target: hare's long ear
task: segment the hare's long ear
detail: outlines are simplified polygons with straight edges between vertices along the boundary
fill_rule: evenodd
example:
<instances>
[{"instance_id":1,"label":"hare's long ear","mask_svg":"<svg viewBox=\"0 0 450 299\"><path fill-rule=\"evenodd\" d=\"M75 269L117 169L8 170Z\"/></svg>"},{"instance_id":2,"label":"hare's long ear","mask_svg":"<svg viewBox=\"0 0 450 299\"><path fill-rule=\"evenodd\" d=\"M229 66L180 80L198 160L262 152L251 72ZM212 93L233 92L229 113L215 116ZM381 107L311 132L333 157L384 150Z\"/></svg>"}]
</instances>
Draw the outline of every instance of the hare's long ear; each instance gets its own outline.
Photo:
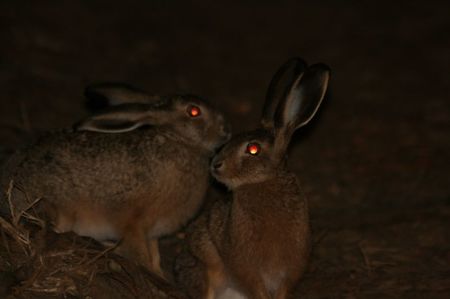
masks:
<instances>
[{"instance_id":1,"label":"hare's long ear","mask_svg":"<svg viewBox=\"0 0 450 299\"><path fill-rule=\"evenodd\" d=\"M156 108L154 106L146 104L120 104L122 105L113 106L101 112L89 117L74 125L74 130L79 131L91 131L109 133L118 133L127 132L146 125L158 125L168 121L167 110L160 107Z\"/></svg>"},{"instance_id":2,"label":"hare's long ear","mask_svg":"<svg viewBox=\"0 0 450 299\"><path fill-rule=\"evenodd\" d=\"M90 85L85 88L84 93L87 100L86 103L87 108L92 111L99 111L108 107L128 103L151 103L159 100L161 97L150 95L144 91L134 87L125 83L120 83L106 82L104 83L99 83Z\"/></svg>"},{"instance_id":3,"label":"hare's long ear","mask_svg":"<svg viewBox=\"0 0 450 299\"><path fill-rule=\"evenodd\" d=\"M263 110L262 118L261 123L264 128L272 128L274 124L273 123L274 115L277 107L282 99L284 99L290 87L299 76L303 73L306 68L306 63L302 59L298 58L291 58L279 68L273 77L270 83L266 94L266 98Z\"/></svg>"},{"instance_id":4,"label":"hare's long ear","mask_svg":"<svg viewBox=\"0 0 450 299\"><path fill-rule=\"evenodd\" d=\"M298 76L295 80L287 93L285 98L281 101L276 111L274 119L275 133L275 152L281 157L284 155L293 133L297 129L307 124L313 117L317 111L325 95L330 77L330 71L329 67L323 64L316 64L307 68L303 75Z\"/></svg>"}]
</instances>

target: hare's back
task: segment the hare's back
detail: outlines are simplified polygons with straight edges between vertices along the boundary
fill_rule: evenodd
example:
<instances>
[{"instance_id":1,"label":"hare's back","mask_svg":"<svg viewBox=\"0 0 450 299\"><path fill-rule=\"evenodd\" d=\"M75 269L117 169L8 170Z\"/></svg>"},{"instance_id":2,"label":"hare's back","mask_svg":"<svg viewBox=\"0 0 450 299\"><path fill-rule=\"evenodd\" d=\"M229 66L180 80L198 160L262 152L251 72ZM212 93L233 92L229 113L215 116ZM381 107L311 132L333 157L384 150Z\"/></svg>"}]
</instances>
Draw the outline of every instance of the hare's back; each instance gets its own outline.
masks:
<instances>
[{"instance_id":1,"label":"hare's back","mask_svg":"<svg viewBox=\"0 0 450 299\"><path fill-rule=\"evenodd\" d=\"M21 159L11 171L11 178L25 190L34 196L43 196L48 198L57 197L58 201L93 198L97 201L121 201L144 189L149 189L164 182L170 169L174 170L172 176L177 175L177 160L189 160L191 155L163 132L149 129L121 134L103 134L88 132L55 132L44 136L36 143L18 154Z\"/></svg>"}]
</instances>

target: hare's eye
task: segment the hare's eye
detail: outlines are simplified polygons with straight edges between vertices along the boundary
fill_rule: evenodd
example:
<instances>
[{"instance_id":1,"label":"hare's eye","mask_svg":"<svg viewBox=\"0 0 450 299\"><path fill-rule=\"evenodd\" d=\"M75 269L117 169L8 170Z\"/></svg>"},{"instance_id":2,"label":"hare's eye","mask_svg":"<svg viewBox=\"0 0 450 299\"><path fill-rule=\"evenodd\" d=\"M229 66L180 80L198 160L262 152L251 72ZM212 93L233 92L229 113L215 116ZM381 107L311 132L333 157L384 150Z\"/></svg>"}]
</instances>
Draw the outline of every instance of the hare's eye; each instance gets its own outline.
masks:
<instances>
[{"instance_id":1,"label":"hare's eye","mask_svg":"<svg viewBox=\"0 0 450 299\"><path fill-rule=\"evenodd\" d=\"M249 143L246 148L246 152L249 154L254 155L260 154L259 153L261 149L260 145L257 143Z\"/></svg>"},{"instance_id":2,"label":"hare's eye","mask_svg":"<svg viewBox=\"0 0 450 299\"><path fill-rule=\"evenodd\" d=\"M197 106L192 105L188 106L187 110L188 114L192 117L196 117L200 116L201 112L200 108Z\"/></svg>"}]
</instances>

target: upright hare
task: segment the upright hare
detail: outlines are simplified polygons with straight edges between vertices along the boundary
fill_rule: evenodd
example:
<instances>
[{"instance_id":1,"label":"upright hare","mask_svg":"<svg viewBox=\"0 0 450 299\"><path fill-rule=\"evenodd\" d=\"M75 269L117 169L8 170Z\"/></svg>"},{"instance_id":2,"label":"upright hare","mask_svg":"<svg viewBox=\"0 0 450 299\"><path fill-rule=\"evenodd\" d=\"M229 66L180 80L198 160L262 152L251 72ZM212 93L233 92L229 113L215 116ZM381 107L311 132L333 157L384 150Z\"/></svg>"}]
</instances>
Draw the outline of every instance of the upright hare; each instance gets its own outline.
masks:
<instances>
[{"instance_id":1,"label":"upright hare","mask_svg":"<svg viewBox=\"0 0 450 299\"><path fill-rule=\"evenodd\" d=\"M325 95L330 75L329 68L321 63L309 67L300 59L292 59L282 66L275 75L270 85L260 128L233 137L212 160L211 169L213 176L228 187L232 192L232 199L228 201L217 201L192 224L192 233L190 243L192 254L198 258L206 268L206 287L202 298L227 298L231 292L233 298L267 299L271 298L284 299L300 278L306 267L310 251L310 231L307 201L301 191L295 175L286 169L286 151L295 130L305 125L311 120L318 109Z\"/></svg>"}]
</instances>

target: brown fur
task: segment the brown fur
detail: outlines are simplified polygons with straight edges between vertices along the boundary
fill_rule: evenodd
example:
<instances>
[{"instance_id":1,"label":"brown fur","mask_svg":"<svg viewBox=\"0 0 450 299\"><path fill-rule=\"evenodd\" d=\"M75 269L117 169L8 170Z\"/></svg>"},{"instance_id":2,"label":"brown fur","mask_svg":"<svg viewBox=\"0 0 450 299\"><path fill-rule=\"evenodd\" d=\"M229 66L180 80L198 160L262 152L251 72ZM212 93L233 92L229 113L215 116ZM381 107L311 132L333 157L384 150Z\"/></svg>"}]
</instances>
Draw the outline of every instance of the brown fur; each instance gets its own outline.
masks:
<instances>
[{"instance_id":1,"label":"brown fur","mask_svg":"<svg viewBox=\"0 0 450 299\"><path fill-rule=\"evenodd\" d=\"M205 274L206 286L203 291L202 298L218 298L227 289L231 288L247 298L256 299L285 299L306 268L310 251L311 240L307 202L294 175L285 168L285 155L287 146L294 131L308 122L314 115L323 98L327 86L329 74L328 68L322 65L316 65L307 69L302 60L290 60L291 66L282 68L277 74L271 84L279 85L281 78L288 79L287 90L283 93L283 98L272 98L267 101L260 129L233 137L215 157L211 168L214 177L232 190L232 199L228 201L218 201L205 211L193 224L190 242L192 254L202 261L205 266ZM256 155L251 155L246 149L249 143L259 143L261 151ZM294 79L279 73L293 70ZM278 86L272 86L269 91L276 90ZM269 96L274 97L275 93L271 91Z\"/></svg>"},{"instance_id":2,"label":"brown fur","mask_svg":"<svg viewBox=\"0 0 450 299\"><path fill-rule=\"evenodd\" d=\"M176 231L196 213L202 203L209 179L209 161L215 148L226 140L228 133L221 115L201 100L189 96L177 98L151 108L153 120L157 126L116 134L108 134L85 131L62 131L49 133L27 148L13 156L7 165L2 182L5 190L10 180L14 181L13 200L18 209L26 207L26 198L43 197L47 205L51 207L55 229L59 232L72 231L101 240L121 240L118 251L141 262L160 274L157 240L160 236ZM202 118L192 120L186 115L185 106L192 103L202 107Z\"/></svg>"},{"instance_id":3,"label":"brown fur","mask_svg":"<svg viewBox=\"0 0 450 299\"><path fill-rule=\"evenodd\" d=\"M271 179L259 183L245 184L233 190L233 200L228 202L218 200L213 207L195 221L198 228L194 229L194 233L191 237L191 251L206 264L207 293L217 295L227 287L232 286L244 293L250 298L285 298L286 292L291 289L300 278L306 267L310 249L310 231L307 204L305 199L300 190L295 176L285 171L278 173ZM275 281L276 288L269 290L265 283L263 275L279 280L279 284Z\"/></svg>"}]
</instances>

